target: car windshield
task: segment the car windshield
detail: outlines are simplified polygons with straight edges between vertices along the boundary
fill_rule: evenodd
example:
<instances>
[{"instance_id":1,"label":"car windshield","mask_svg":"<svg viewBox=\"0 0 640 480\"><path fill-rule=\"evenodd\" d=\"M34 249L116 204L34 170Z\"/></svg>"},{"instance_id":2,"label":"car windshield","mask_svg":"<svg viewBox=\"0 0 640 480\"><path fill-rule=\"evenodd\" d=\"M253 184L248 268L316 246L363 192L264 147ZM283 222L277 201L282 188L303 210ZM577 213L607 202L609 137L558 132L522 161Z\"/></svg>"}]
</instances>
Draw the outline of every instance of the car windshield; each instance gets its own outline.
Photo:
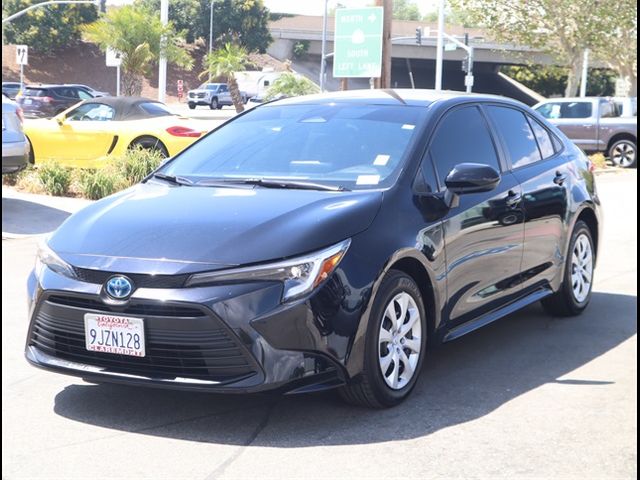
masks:
<instances>
[{"instance_id":1,"label":"car windshield","mask_svg":"<svg viewBox=\"0 0 640 480\"><path fill-rule=\"evenodd\" d=\"M426 109L420 107L341 104L324 105L272 105L255 109L214 131L177 156L162 169L164 174L187 178L194 182L214 179L227 181L247 179L298 181L356 189L376 188L391 185L403 165L405 155L426 114Z\"/></svg>"},{"instance_id":2,"label":"car windshield","mask_svg":"<svg viewBox=\"0 0 640 480\"><path fill-rule=\"evenodd\" d=\"M205 83L200 86L199 89L204 90L214 90L214 91L218 89L220 85L218 84L211 84Z\"/></svg>"}]
</instances>

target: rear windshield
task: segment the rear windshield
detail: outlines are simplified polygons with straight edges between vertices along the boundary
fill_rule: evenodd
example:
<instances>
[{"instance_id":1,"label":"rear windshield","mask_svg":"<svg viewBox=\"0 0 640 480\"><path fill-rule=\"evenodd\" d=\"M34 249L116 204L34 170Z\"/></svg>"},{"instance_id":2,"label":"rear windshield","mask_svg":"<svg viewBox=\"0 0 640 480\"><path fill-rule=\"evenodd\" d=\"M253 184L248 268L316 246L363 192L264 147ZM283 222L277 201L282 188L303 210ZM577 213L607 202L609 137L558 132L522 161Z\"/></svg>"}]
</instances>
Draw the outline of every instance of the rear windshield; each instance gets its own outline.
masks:
<instances>
[{"instance_id":1,"label":"rear windshield","mask_svg":"<svg viewBox=\"0 0 640 480\"><path fill-rule=\"evenodd\" d=\"M272 105L253 110L219 128L180 154L164 168L164 173L187 177L197 182L209 179L267 179L298 180L356 189L365 189L391 185L403 166L408 148L424 120L426 109L404 106L332 104L328 105Z\"/></svg>"},{"instance_id":2,"label":"rear windshield","mask_svg":"<svg viewBox=\"0 0 640 480\"><path fill-rule=\"evenodd\" d=\"M44 89L31 88L27 87L24 91L24 96L39 97L47 96L48 94L48 90Z\"/></svg>"}]
</instances>

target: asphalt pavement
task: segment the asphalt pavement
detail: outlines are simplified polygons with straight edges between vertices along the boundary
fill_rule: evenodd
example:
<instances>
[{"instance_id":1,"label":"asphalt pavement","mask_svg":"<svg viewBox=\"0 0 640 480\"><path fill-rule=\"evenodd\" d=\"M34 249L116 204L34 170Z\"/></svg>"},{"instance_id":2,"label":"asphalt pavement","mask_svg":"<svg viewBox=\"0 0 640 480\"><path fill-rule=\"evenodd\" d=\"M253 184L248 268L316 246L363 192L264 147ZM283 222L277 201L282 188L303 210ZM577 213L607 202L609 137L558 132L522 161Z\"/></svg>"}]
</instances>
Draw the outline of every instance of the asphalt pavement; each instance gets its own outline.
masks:
<instances>
[{"instance_id":1,"label":"asphalt pavement","mask_svg":"<svg viewBox=\"0 0 640 480\"><path fill-rule=\"evenodd\" d=\"M581 317L566 319L548 317L537 304L430 352L414 394L405 403L391 410L375 411L343 405L333 392L300 396L231 396L88 384L78 379L44 372L29 366L22 355L27 327L25 281L33 262L37 236L21 236L2 241L2 325L3 479L246 479L343 478L420 479L435 478L566 479L629 479L637 477L637 181L636 170L600 175L598 184L605 211L605 226L592 303ZM6 200L3 189L3 231L20 214L37 212L40 207ZM64 213L80 206L72 202L54 207Z\"/></svg>"}]
</instances>

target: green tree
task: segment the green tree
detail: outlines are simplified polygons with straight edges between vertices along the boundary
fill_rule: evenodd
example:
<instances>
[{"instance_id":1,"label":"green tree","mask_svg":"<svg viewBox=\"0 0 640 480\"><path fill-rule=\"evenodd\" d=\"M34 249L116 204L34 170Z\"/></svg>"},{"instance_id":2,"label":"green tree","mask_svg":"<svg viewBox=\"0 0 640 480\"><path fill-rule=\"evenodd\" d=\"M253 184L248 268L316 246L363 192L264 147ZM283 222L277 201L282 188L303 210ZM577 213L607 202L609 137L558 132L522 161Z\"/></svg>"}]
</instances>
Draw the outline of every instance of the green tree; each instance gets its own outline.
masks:
<instances>
[{"instance_id":1,"label":"green tree","mask_svg":"<svg viewBox=\"0 0 640 480\"><path fill-rule=\"evenodd\" d=\"M237 113L244 111L244 106L237 81L234 74L239 71L243 71L249 62L249 54L246 48L232 43L226 43L224 47L213 51L205 57L205 64L208 68L198 76L201 78L221 78L225 79L229 87L229 91Z\"/></svg>"},{"instance_id":2,"label":"green tree","mask_svg":"<svg viewBox=\"0 0 640 480\"><path fill-rule=\"evenodd\" d=\"M595 56L616 71L620 77L628 80L630 87L629 96L637 96L637 5L635 0L618 0L605 3L607 14L602 19L605 41L596 45L594 49Z\"/></svg>"},{"instance_id":3,"label":"green tree","mask_svg":"<svg viewBox=\"0 0 640 480\"><path fill-rule=\"evenodd\" d=\"M270 15L269 11L264 5L263 0L213 0L213 33L214 47L229 42L239 43L250 51L257 51L264 53L272 41L268 26ZM187 42L192 43L198 39L203 39L208 42L209 37L211 0L171 0L169 11L169 17L178 31L186 31ZM160 0L136 0L137 3L157 12L160 8Z\"/></svg>"},{"instance_id":4,"label":"green tree","mask_svg":"<svg viewBox=\"0 0 640 480\"><path fill-rule=\"evenodd\" d=\"M583 62L584 49L599 49L607 43L606 29L611 27L607 19L611 12L610 4L616 3L597 0L573 0L569 1L547 0L529 0L525 2L518 0L451 0L453 6L468 13L471 19L489 30L497 40L516 43L542 50L555 57L558 62L570 67L565 93L566 97L577 94Z\"/></svg>"},{"instance_id":5,"label":"green tree","mask_svg":"<svg viewBox=\"0 0 640 480\"><path fill-rule=\"evenodd\" d=\"M318 86L308 79L290 72L286 72L276 79L268 90L265 99L270 100L279 96L293 97L298 96L311 94L320 92Z\"/></svg>"},{"instance_id":6,"label":"green tree","mask_svg":"<svg viewBox=\"0 0 640 480\"><path fill-rule=\"evenodd\" d=\"M418 21L422 18L419 7L411 0L394 0L393 5L393 18L399 20L405 20Z\"/></svg>"},{"instance_id":7,"label":"green tree","mask_svg":"<svg viewBox=\"0 0 640 480\"><path fill-rule=\"evenodd\" d=\"M140 95L144 77L148 75L159 58L162 50L168 61L188 70L193 67L193 60L184 44L183 32L176 32L171 22L166 25L162 25L159 14L138 5L127 5L108 12L97 21L84 27L84 31L88 39L98 44L103 51L110 47L122 53L122 83L124 95ZM161 41L163 36L165 40L161 48Z\"/></svg>"},{"instance_id":8,"label":"green tree","mask_svg":"<svg viewBox=\"0 0 640 480\"><path fill-rule=\"evenodd\" d=\"M81 40L82 26L96 20L98 16L97 9L94 5L52 5L36 8L3 26L3 36L6 42L11 43L28 45L31 51L47 55L51 55L69 46L75 45ZM5 18L42 0L2 0L2 16Z\"/></svg>"},{"instance_id":9,"label":"green tree","mask_svg":"<svg viewBox=\"0 0 640 480\"><path fill-rule=\"evenodd\" d=\"M566 87L569 69L564 67L552 66L529 65L527 66L504 66L500 68L502 72L543 96L548 97L563 96ZM588 82L587 95L594 96L609 96L614 94L615 88L615 72L608 69L590 69L588 77Z\"/></svg>"}]
</instances>

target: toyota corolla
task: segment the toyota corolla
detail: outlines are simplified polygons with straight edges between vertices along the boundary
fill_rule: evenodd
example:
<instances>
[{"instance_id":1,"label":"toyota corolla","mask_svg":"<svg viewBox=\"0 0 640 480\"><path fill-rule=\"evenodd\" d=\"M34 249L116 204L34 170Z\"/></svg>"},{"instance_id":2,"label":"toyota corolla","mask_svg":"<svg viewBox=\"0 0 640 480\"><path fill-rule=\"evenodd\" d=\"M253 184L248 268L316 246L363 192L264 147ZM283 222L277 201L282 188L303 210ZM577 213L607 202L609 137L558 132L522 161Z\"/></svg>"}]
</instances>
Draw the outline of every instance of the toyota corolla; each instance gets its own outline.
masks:
<instances>
[{"instance_id":1,"label":"toyota corolla","mask_svg":"<svg viewBox=\"0 0 640 480\"><path fill-rule=\"evenodd\" d=\"M92 381L234 393L275 390L292 394L334 388L349 402L380 408L399 404L415 387L428 347L455 339L539 300L553 315L578 315L590 301L600 230L600 206L590 162L561 132L523 104L499 97L423 91L384 90L306 96L262 105L229 121L165 163L140 184L97 202L72 216L40 245L35 268L28 281L30 321L25 356L35 366Z\"/></svg>"}]
</instances>

